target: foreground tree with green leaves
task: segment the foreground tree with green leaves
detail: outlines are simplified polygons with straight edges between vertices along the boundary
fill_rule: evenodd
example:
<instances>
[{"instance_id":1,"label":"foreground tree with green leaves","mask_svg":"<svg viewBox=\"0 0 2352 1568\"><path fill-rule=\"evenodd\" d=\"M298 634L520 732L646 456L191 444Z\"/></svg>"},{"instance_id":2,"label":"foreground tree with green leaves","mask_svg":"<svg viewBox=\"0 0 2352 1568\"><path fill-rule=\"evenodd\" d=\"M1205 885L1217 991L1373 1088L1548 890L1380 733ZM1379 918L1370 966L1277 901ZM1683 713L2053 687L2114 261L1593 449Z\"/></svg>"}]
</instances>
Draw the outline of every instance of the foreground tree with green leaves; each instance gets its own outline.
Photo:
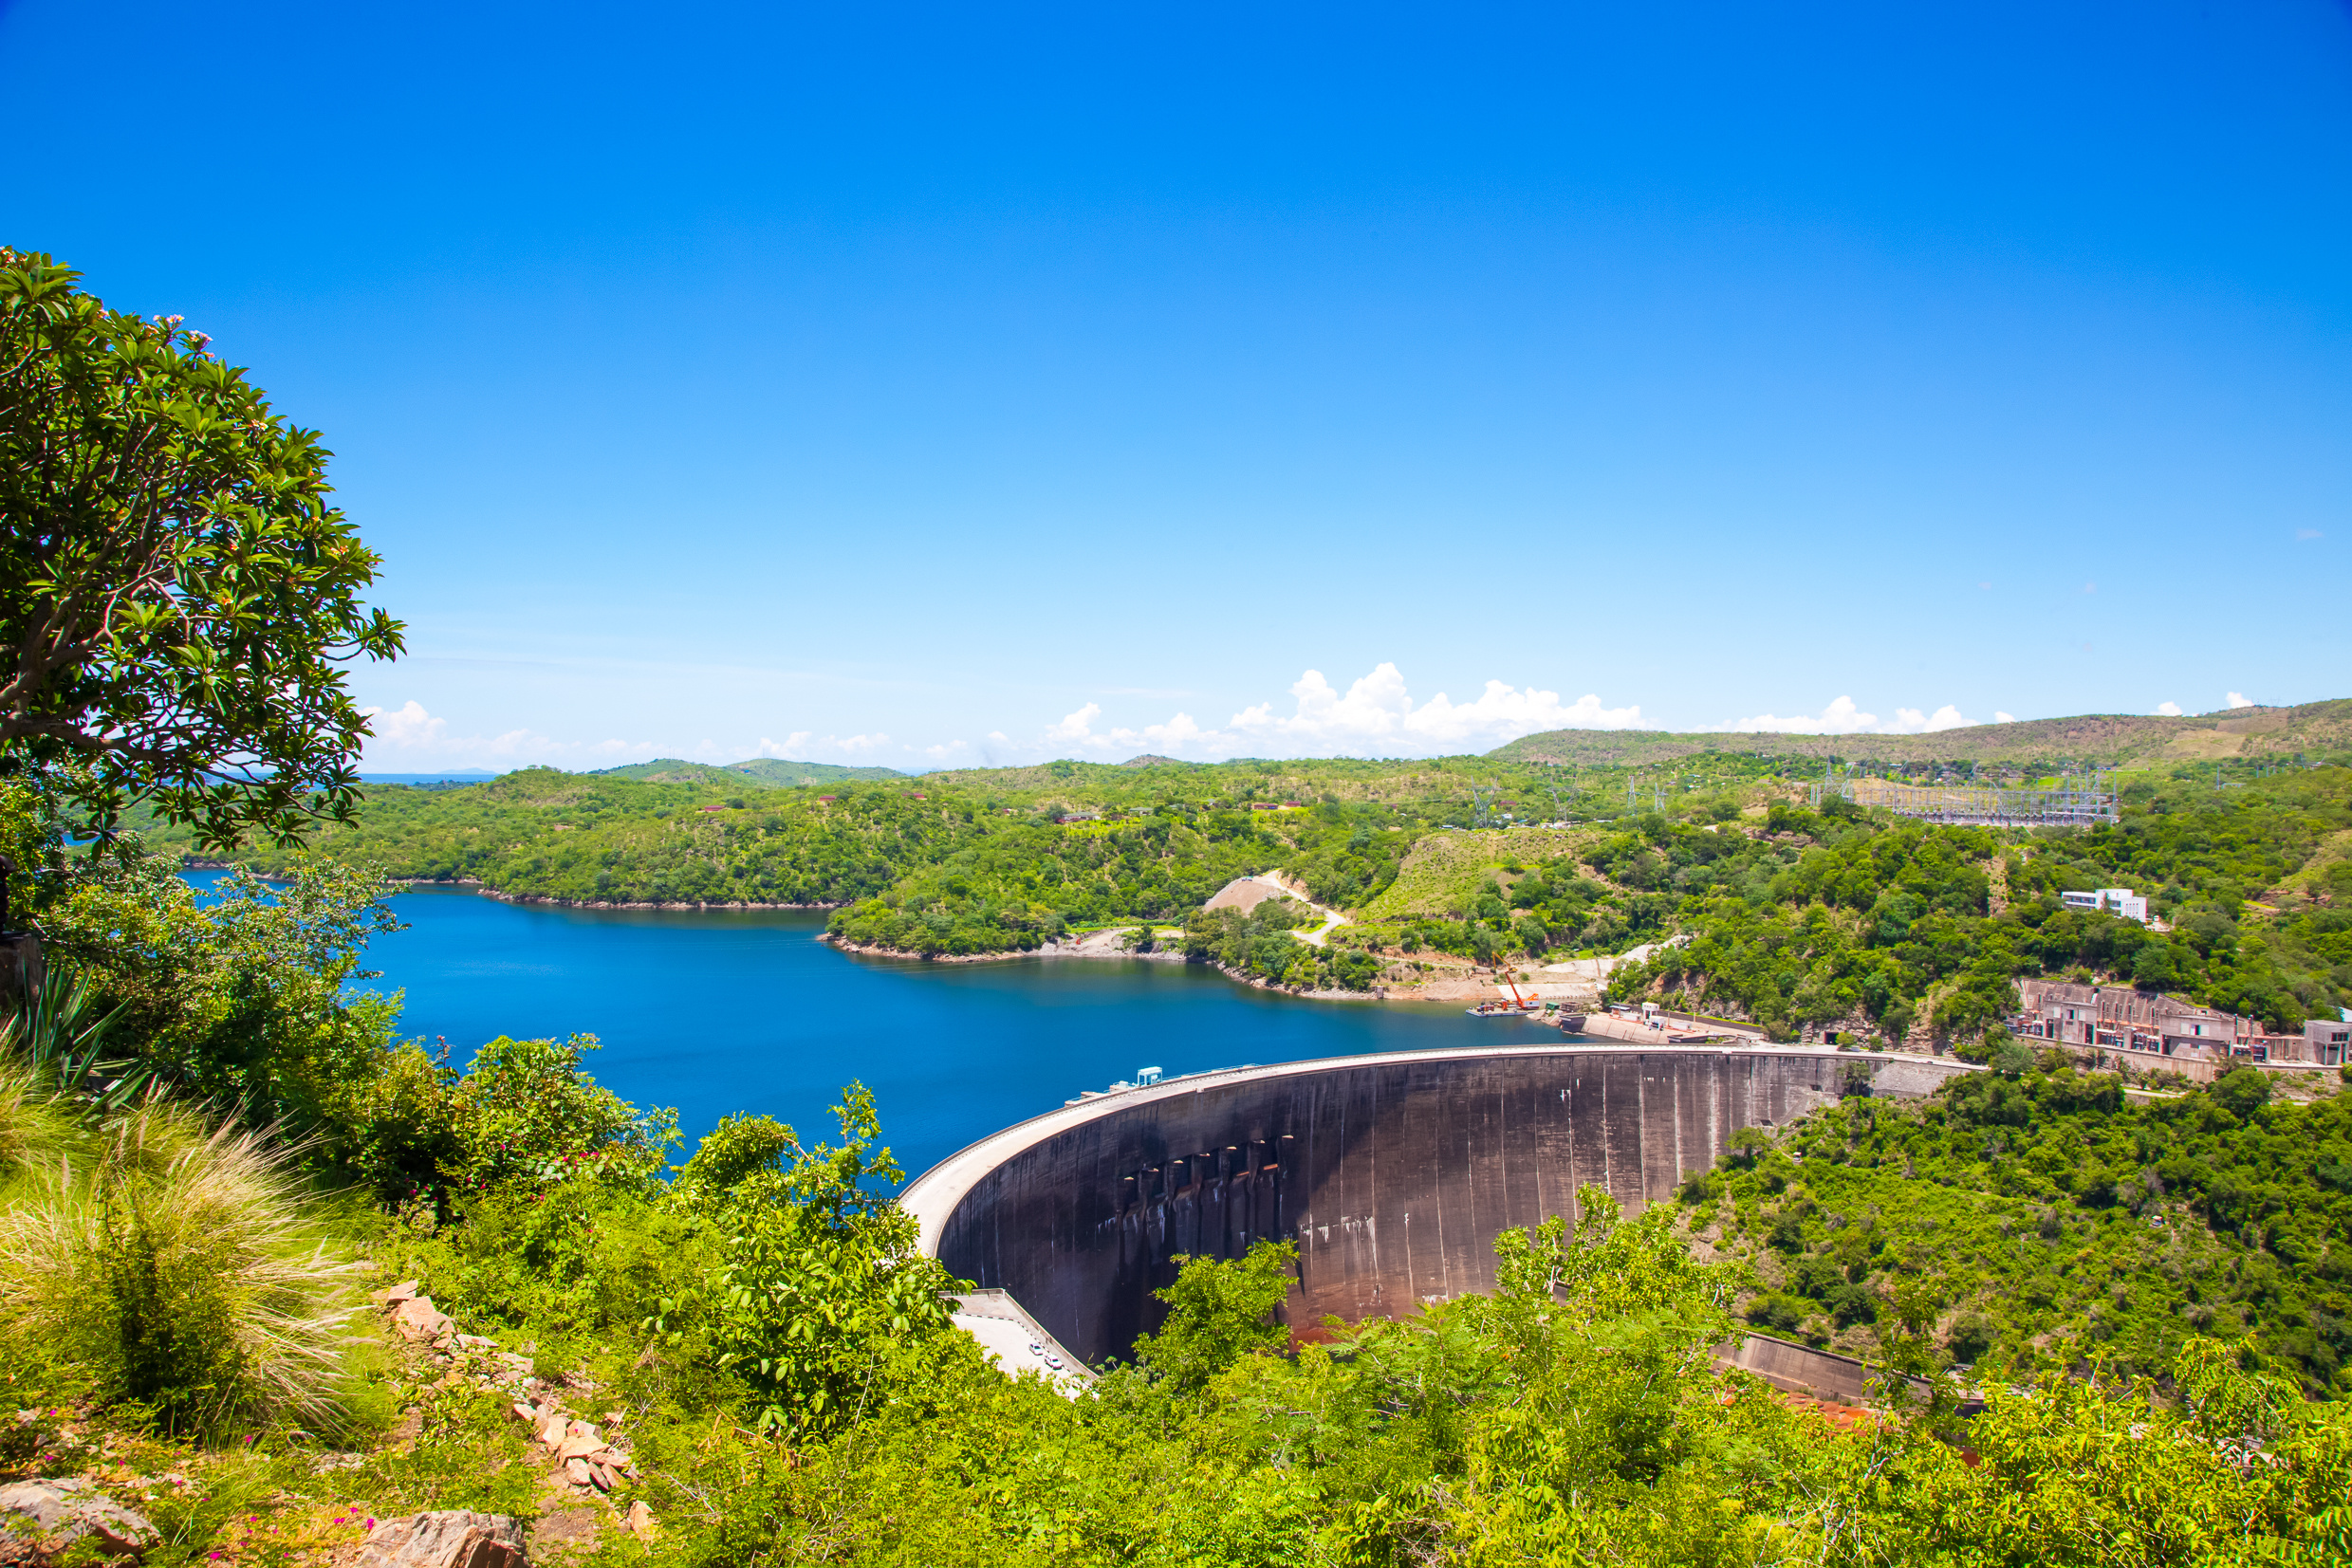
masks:
<instances>
[{"instance_id":1,"label":"foreground tree with green leaves","mask_svg":"<svg viewBox=\"0 0 2352 1568\"><path fill-rule=\"evenodd\" d=\"M251 833L281 841L301 836L316 819L348 820L358 795L355 766L367 721L347 692L343 666L354 657L391 658L402 650L401 625L360 601L380 563L332 504L320 438L275 415L264 394L176 317L152 320L109 309L48 255L0 249L0 758L43 773L84 827L110 828L131 802L151 802L168 821L192 824L203 844L228 845Z\"/></svg>"}]
</instances>

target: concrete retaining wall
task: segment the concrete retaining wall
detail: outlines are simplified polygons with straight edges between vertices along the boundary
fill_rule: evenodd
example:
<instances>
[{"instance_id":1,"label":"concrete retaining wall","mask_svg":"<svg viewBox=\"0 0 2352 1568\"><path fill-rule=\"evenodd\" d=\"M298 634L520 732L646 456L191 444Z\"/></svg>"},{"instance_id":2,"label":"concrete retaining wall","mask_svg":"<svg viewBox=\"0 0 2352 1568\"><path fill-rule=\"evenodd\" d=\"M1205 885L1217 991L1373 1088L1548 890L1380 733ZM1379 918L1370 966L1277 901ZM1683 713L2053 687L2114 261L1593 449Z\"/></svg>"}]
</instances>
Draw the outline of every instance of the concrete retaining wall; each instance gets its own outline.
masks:
<instances>
[{"instance_id":1,"label":"concrete retaining wall","mask_svg":"<svg viewBox=\"0 0 2352 1568\"><path fill-rule=\"evenodd\" d=\"M1920 1059L1796 1048L1561 1045L1388 1054L1211 1074L1106 1098L1028 1121L948 1159L911 1186L903 1200L922 1225L925 1244L956 1275L1009 1292L1068 1348L1091 1363L1122 1352L1164 1313L1150 1293L1174 1280L1176 1255L1239 1256L1259 1237L1296 1240L1301 1263L1287 1315L1292 1324L1409 1313L1417 1303L1491 1288L1494 1236L1557 1213L1573 1216L1576 1187L1598 1183L1629 1210L1670 1196L1684 1172L1709 1168L1739 1127L1780 1127L1849 1091L1918 1095L1962 1067Z\"/></svg>"}]
</instances>

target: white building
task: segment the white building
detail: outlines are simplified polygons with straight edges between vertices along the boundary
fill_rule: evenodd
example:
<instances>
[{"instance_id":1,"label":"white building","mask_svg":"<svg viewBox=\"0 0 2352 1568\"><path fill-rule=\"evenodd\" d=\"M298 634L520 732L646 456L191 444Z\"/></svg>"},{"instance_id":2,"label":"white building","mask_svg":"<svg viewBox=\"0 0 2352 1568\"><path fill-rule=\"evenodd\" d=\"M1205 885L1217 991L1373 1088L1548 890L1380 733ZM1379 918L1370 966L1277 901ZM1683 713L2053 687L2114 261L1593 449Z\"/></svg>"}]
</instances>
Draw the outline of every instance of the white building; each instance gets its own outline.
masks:
<instances>
[{"instance_id":1,"label":"white building","mask_svg":"<svg viewBox=\"0 0 2352 1568\"><path fill-rule=\"evenodd\" d=\"M2102 910L2145 925L2149 921L2148 902L2145 896L2136 895L2129 888L2107 888L2091 891L2064 891L2060 896L2066 907L2096 911Z\"/></svg>"}]
</instances>

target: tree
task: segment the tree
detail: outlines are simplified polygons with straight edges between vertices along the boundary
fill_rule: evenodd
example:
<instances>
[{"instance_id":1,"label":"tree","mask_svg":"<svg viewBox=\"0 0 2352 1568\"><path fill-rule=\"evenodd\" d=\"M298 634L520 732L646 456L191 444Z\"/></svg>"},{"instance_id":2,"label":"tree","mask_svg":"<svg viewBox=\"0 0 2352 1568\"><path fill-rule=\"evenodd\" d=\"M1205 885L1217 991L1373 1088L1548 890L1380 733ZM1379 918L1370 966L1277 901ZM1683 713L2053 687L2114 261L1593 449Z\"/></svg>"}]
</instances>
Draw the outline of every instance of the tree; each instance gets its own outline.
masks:
<instances>
[{"instance_id":1,"label":"tree","mask_svg":"<svg viewBox=\"0 0 2352 1568\"><path fill-rule=\"evenodd\" d=\"M176 317L150 320L108 309L47 255L0 249L0 758L45 772L93 827L111 827L130 799L151 798L170 821L194 824L206 846L229 847L250 829L287 843L322 817L349 821L366 717L346 692L344 665L359 656L388 660L403 650L401 624L359 601L381 562L327 499L324 447L271 412L267 397Z\"/></svg>"},{"instance_id":2,"label":"tree","mask_svg":"<svg viewBox=\"0 0 2352 1568\"><path fill-rule=\"evenodd\" d=\"M834 1110L842 1143L804 1146L791 1128L766 1117L729 1117L686 1165L676 1196L704 1213L724 1240L724 1263L714 1276L682 1297L667 1299L652 1326L673 1346L699 1334L723 1368L743 1380L757 1429L804 1439L838 1430L880 1404L893 1356L951 1332L950 1292L971 1288L919 1250L915 1219L890 1196L904 1175L887 1148L879 1148L880 1124L870 1091L852 1082Z\"/></svg>"},{"instance_id":3,"label":"tree","mask_svg":"<svg viewBox=\"0 0 2352 1568\"><path fill-rule=\"evenodd\" d=\"M2272 1086L2268 1076L2259 1069L2249 1066L2239 1066L2227 1071L2213 1084L2211 1091L2213 1097L2240 1118L2250 1116L2269 1100Z\"/></svg>"},{"instance_id":4,"label":"tree","mask_svg":"<svg viewBox=\"0 0 2352 1568\"><path fill-rule=\"evenodd\" d=\"M1134 1352L1137 1361L1180 1395L1197 1392L1218 1374L1250 1355L1273 1353L1288 1341L1288 1329L1273 1319L1295 1281L1296 1244L1259 1241L1240 1260L1221 1261L1202 1257L1177 1256L1178 1277L1172 1285L1154 1294L1173 1309L1158 1334L1139 1337Z\"/></svg>"}]
</instances>

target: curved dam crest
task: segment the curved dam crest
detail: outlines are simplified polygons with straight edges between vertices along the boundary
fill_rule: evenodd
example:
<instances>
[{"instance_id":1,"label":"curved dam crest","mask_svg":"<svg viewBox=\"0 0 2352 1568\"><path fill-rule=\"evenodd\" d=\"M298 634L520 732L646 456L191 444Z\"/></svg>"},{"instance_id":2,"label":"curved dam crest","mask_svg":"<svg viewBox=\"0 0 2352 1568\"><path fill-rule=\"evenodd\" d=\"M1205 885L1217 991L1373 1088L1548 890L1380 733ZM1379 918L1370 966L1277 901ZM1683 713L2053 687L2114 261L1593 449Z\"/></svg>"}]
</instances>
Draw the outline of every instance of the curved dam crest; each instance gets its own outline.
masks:
<instances>
[{"instance_id":1,"label":"curved dam crest","mask_svg":"<svg viewBox=\"0 0 2352 1568\"><path fill-rule=\"evenodd\" d=\"M1492 1288L1495 1236L1560 1213L1574 1219L1576 1189L1597 1184L1630 1212L1670 1196L1685 1173L1711 1168L1741 1127L1777 1128L1852 1093L1919 1097L1968 1066L1945 1060L1805 1048L1562 1044L1392 1053L1206 1073L1068 1107L1013 1126L950 1157L914 1182L900 1199L920 1224L922 1245L955 1275L1009 1294L1065 1347L1091 1364L1123 1353L1165 1316L1152 1293L1175 1280L1176 1256L1239 1257L1257 1239L1295 1240L1300 1263L1286 1313L1292 1326L1407 1314L1419 1304Z\"/></svg>"}]
</instances>

